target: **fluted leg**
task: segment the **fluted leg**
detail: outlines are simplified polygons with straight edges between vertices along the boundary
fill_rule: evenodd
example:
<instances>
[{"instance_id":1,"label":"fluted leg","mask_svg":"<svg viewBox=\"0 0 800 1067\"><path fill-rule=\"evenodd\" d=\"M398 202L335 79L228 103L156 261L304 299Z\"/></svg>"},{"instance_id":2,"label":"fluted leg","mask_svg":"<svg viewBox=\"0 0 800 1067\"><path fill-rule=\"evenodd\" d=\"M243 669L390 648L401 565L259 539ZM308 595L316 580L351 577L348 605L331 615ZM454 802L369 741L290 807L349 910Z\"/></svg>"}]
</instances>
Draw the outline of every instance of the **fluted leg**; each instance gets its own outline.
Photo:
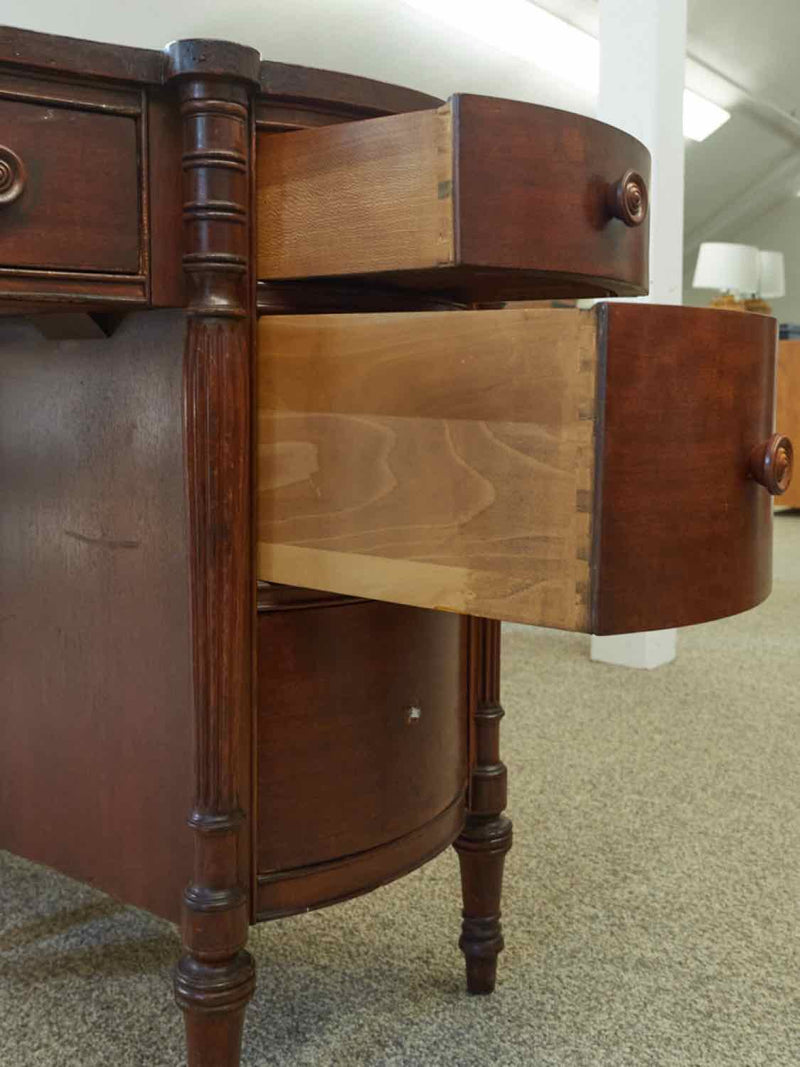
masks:
<instances>
[{"instance_id":1,"label":"fluted leg","mask_svg":"<svg viewBox=\"0 0 800 1067\"><path fill-rule=\"evenodd\" d=\"M497 958L504 945L501 923L501 898L505 856L512 844L512 823L502 813L506 804L506 769L499 757L499 725L504 713L499 701L500 623L492 620L472 619L471 624L472 677L475 694L473 721L474 756L466 825L454 844L460 860L463 902L463 922L459 945L465 956L469 993L484 994L493 992L496 980Z\"/></svg>"},{"instance_id":2,"label":"fluted leg","mask_svg":"<svg viewBox=\"0 0 800 1067\"><path fill-rule=\"evenodd\" d=\"M237 1067L239 1063L244 1013L255 984L254 963L245 949L248 931L251 854L246 809L249 804L252 706L252 632L256 589L252 565L251 409L255 293L251 259L251 200L253 121L250 101L259 81L259 55L254 50L213 41L173 42L167 53L170 77L176 82L183 126L184 248L188 322L184 368L186 462L189 505L195 721L195 797L189 821L195 844L193 876L184 896L182 932L185 952L175 971L175 995L185 1017L189 1067Z\"/></svg>"}]
</instances>

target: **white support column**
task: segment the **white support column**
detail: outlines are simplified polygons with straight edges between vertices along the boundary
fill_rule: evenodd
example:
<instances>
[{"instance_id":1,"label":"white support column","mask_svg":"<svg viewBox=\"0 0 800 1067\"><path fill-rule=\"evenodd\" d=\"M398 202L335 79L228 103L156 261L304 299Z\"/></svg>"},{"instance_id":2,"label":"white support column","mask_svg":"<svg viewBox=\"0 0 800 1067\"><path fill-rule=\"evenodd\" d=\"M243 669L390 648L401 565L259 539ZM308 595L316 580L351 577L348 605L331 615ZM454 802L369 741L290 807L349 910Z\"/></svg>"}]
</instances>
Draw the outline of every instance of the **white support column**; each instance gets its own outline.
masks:
<instances>
[{"instance_id":1,"label":"white support column","mask_svg":"<svg viewBox=\"0 0 800 1067\"><path fill-rule=\"evenodd\" d=\"M674 304L682 303L684 179L684 144L682 125L687 9L687 0L600 0L600 85L597 117L630 133L645 143L654 158L650 195L650 295L645 299L655 303ZM677 630L660 631L604 637L592 636L591 656L594 660L632 667L653 668L674 660L677 651Z\"/></svg>"}]
</instances>

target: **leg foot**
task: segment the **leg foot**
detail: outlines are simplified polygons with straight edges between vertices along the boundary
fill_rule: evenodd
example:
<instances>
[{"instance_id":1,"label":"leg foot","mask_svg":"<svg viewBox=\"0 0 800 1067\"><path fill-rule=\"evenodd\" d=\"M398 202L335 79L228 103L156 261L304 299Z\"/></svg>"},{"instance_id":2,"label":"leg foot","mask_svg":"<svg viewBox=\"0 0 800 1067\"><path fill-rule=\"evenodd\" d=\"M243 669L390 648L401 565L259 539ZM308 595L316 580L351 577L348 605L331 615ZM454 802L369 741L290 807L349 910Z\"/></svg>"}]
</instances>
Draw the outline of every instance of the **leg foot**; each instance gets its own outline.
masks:
<instances>
[{"instance_id":1,"label":"leg foot","mask_svg":"<svg viewBox=\"0 0 800 1067\"><path fill-rule=\"evenodd\" d=\"M473 748L467 819L463 830L454 843L460 862L463 902L462 932L459 944L466 961L468 992L475 994L493 993L496 980L497 956L504 946L500 920L502 884L505 855L512 845L512 823L502 813L506 805L506 769L499 756L499 727L504 713L499 701L501 624L493 620L473 618L470 622L470 659Z\"/></svg>"},{"instance_id":2,"label":"leg foot","mask_svg":"<svg viewBox=\"0 0 800 1067\"><path fill-rule=\"evenodd\" d=\"M220 964L205 963L185 954L178 964L175 975L175 993L177 1002L184 1012L189 1067L239 1067L245 1009L254 991L255 973L253 961L249 953L241 951L232 959Z\"/></svg>"},{"instance_id":3,"label":"leg foot","mask_svg":"<svg viewBox=\"0 0 800 1067\"><path fill-rule=\"evenodd\" d=\"M488 994L494 991L496 980L497 958L504 945L502 932L500 906L505 855L513 843L511 821L503 816L489 817L470 815L463 832L454 844L460 863L464 907L461 936L458 944L465 956L468 991L473 994Z\"/></svg>"}]
</instances>

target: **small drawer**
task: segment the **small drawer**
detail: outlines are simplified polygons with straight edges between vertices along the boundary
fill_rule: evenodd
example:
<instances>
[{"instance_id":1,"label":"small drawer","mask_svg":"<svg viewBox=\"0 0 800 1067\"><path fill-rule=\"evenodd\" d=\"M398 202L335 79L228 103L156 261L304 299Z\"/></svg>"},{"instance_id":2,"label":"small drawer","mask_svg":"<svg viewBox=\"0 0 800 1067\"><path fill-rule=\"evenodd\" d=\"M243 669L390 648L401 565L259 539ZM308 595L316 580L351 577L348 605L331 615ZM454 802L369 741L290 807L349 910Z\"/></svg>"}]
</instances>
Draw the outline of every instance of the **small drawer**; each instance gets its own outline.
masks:
<instances>
[{"instance_id":1,"label":"small drawer","mask_svg":"<svg viewBox=\"0 0 800 1067\"><path fill-rule=\"evenodd\" d=\"M642 294L648 287L647 189L650 171L650 155L641 143L619 130L583 116L531 104L460 94L438 109L282 134L260 135L257 165L258 235L258 276L270 281L315 277L381 280L389 286L441 292L465 302L562 297Z\"/></svg>"},{"instance_id":2,"label":"small drawer","mask_svg":"<svg viewBox=\"0 0 800 1067\"><path fill-rule=\"evenodd\" d=\"M136 118L45 104L0 99L0 267L107 272L135 274L140 270L139 174Z\"/></svg>"},{"instance_id":3,"label":"small drawer","mask_svg":"<svg viewBox=\"0 0 800 1067\"><path fill-rule=\"evenodd\" d=\"M769 486L792 458L786 447L764 453L773 431L776 322L765 316L657 305L605 304L588 311L554 309L264 317L259 323L258 478L258 578L407 604L601 634L688 625L746 610L765 598L771 587L771 503Z\"/></svg>"},{"instance_id":4,"label":"small drawer","mask_svg":"<svg viewBox=\"0 0 800 1067\"><path fill-rule=\"evenodd\" d=\"M257 721L257 870L260 875L317 865L377 849L431 824L464 795L467 773L467 653L465 621L455 616L373 602L331 603L318 596L307 605L289 603L259 613L259 707ZM400 863L410 865L405 851Z\"/></svg>"}]
</instances>

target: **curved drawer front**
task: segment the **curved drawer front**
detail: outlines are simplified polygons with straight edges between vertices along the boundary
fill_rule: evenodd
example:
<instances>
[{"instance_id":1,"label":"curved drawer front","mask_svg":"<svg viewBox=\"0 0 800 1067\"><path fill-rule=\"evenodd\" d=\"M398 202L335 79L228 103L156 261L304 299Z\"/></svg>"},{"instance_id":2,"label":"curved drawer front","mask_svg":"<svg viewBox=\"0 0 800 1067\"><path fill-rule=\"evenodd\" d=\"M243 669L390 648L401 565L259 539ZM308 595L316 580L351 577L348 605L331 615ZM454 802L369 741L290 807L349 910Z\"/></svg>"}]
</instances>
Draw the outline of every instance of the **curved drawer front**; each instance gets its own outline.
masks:
<instances>
[{"instance_id":1,"label":"curved drawer front","mask_svg":"<svg viewBox=\"0 0 800 1067\"><path fill-rule=\"evenodd\" d=\"M258 225L258 277L268 280L351 277L427 291L440 291L465 302L553 297L642 294L648 286L647 188L651 158L642 144L623 132L588 118L531 104L460 94L441 108L291 133L260 135L257 171Z\"/></svg>"},{"instance_id":2,"label":"curved drawer front","mask_svg":"<svg viewBox=\"0 0 800 1067\"><path fill-rule=\"evenodd\" d=\"M258 714L258 801L257 868L259 875L316 865L371 850L412 833L439 817L457 798L463 798L467 773L466 626L461 618L380 603L333 603L317 599L310 607L267 610L259 614L259 667L262 697Z\"/></svg>"},{"instance_id":3,"label":"curved drawer front","mask_svg":"<svg viewBox=\"0 0 800 1067\"><path fill-rule=\"evenodd\" d=\"M768 491L749 474L750 455L772 434L776 323L767 317L701 309L618 303L584 311L555 309L266 317L260 320L258 443L258 578L352 595L587 632L614 633L690 624L746 610L769 593L771 577L771 503Z\"/></svg>"},{"instance_id":4,"label":"curved drawer front","mask_svg":"<svg viewBox=\"0 0 800 1067\"><path fill-rule=\"evenodd\" d=\"M607 305L604 427L600 459L602 512L598 524L596 607L596 633L610 633L688 625L740 612L758 604L770 593L772 572L772 502L769 492L748 475L750 452L772 435L775 405L776 320L761 315L679 307Z\"/></svg>"}]
</instances>

